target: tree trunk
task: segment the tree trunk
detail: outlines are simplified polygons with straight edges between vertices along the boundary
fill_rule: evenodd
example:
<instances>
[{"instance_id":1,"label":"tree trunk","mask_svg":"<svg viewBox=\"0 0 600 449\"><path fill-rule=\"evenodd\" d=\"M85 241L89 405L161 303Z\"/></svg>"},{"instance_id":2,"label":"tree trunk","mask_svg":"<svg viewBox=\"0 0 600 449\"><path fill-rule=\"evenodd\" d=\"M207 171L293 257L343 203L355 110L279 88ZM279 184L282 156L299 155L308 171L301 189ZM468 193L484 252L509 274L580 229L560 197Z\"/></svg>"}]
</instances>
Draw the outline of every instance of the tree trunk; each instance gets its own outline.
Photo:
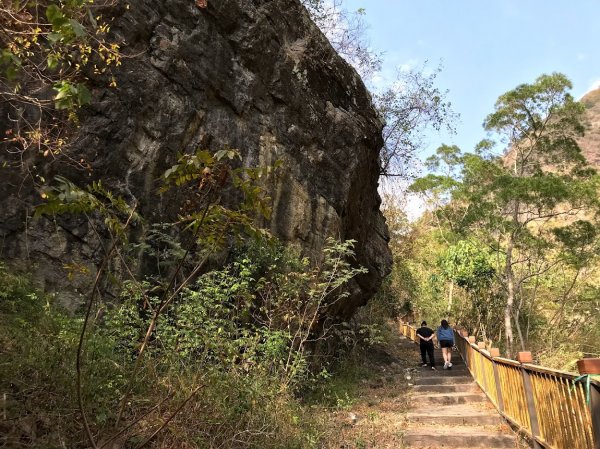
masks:
<instances>
[{"instance_id":1,"label":"tree trunk","mask_svg":"<svg viewBox=\"0 0 600 449\"><path fill-rule=\"evenodd\" d=\"M519 338L521 349L523 351L527 350L526 349L525 343L523 335L520 324L520 309L515 310L515 318L514 316L515 324Z\"/></svg>"},{"instance_id":2,"label":"tree trunk","mask_svg":"<svg viewBox=\"0 0 600 449\"><path fill-rule=\"evenodd\" d=\"M448 302L448 306L447 311L450 312L452 307L453 299L453 288L454 284L451 280L450 282L449 291Z\"/></svg>"},{"instance_id":3,"label":"tree trunk","mask_svg":"<svg viewBox=\"0 0 600 449\"><path fill-rule=\"evenodd\" d=\"M512 325L512 313L515 297L515 286L514 275L512 265L512 256L514 244L512 235L511 234L507 247L506 254L505 275L507 283L507 299L504 312L505 335L506 341L506 348L508 357L512 357L513 353L513 345L514 339Z\"/></svg>"}]
</instances>

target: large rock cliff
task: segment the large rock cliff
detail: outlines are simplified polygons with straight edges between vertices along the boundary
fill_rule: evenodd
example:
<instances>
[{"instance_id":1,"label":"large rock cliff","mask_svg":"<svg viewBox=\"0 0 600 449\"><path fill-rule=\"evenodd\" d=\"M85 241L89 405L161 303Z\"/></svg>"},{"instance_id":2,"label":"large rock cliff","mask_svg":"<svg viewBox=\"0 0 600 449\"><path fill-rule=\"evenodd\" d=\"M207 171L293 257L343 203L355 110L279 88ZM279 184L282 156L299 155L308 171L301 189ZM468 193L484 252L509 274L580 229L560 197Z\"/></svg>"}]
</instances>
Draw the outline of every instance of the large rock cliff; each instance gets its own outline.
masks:
<instances>
[{"instance_id":1,"label":"large rock cliff","mask_svg":"<svg viewBox=\"0 0 600 449\"><path fill-rule=\"evenodd\" d=\"M382 126L360 77L333 49L297 0L209 0L207 9L198 8L194 0L132 0L120 3L106 14L114 15L112 31L127 43L122 52L128 55L116 73L117 89L92 86L93 102L83 111L81 126L75 138L75 153L91 165L91 175L67 169L66 174L80 184L94 178L141 201L143 214L159 222L168 207L168 197L156 205L144 202L156 188L156 180L176 159L176 154L199 148L217 150L225 146L240 149L246 166L266 165L281 159L284 169L270 195L273 199L270 229L278 238L300 245L308 255L318 254L328 236L357 240L357 262L370 271L353 282L352 294L336 312L346 317L371 297L391 266L386 223L379 209L378 181ZM99 251L87 239L91 232L83 222L64 224L44 221L31 225L25 218L31 202L17 185L0 181L0 232L3 258L35 261L37 277L49 288L64 288L68 281L63 267L70 262L97 263Z\"/></svg>"},{"instance_id":2,"label":"large rock cliff","mask_svg":"<svg viewBox=\"0 0 600 449\"><path fill-rule=\"evenodd\" d=\"M590 164L597 168L600 168L600 88L587 93L580 101L583 103L586 109L584 117L585 133L584 137L580 138L578 142L582 149L584 155Z\"/></svg>"}]
</instances>

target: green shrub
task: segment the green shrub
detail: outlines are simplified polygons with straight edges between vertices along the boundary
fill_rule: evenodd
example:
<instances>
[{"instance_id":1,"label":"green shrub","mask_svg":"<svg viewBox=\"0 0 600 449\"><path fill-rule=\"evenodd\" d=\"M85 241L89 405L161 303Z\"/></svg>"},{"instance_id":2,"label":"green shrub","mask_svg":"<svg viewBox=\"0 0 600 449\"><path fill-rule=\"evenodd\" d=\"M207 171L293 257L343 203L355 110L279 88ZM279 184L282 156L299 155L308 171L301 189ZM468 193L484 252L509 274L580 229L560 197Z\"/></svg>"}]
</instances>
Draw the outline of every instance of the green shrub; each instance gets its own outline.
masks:
<instances>
[{"instance_id":1,"label":"green shrub","mask_svg":"<svg viewBox=\"0 0 600 449\"><path fill-rule=\"evenodd\" d=\"M159 298L148 292L157 291L151 282L124 284L122 302L101 306L84 340L82 371L82 397L87 418L99 445L111 440L118 431L125 430L113 441L121 447L136 447L144 442L168 420L168 430L151 439L152 447L316 448L322 431L318 420L295 399L294 393L314 384L315 376L309 371L304 343L315 337L313 326L327 305L345 295L340 287L359 270L351 268L346 259L351 253L351 243L332 244L321 267L312 267L295 253L274 242L261 242L237 250L232 262L223 268L203 274L177 297L152 330L147 351L139 359L139 348ZM7 419L2 425L3 445L26 441L29 447L88 447L77 402L75 362L83 320L60 309L54 297L37 292L25 278L13 275L0 265L0 340L3 350L0 371L0 387L7 396ZM343 405L350 397L340 392L336 401ZM123 397L127 398L121 419L118 410Z\"/></svg>"},{"instance_id":2,"label":"green shrub","mask_svg":"<svg viewBox=\"0 0 600 449\"><path fill-rule=\"evenodd\" d=\"M37 292L25 277L12 275L0 264L0 345L2 352L0 367L0 392L7 397L7 418L1 425L5 446L10 447L18 441L29 441L28 447L60 447L66 439L76 446L83 443L75 398L75 378L74 373L76 352L82 320L68 315L55 304L54 297ZM113 343L109 340L96 336L89 343L87 356L96 362L86 366L86 383L84 387L84 400L89 406L89 412L95 422L101 424L110 416L114 401L120 395L119 380L123 378L126 367L113 349Z\"/></svg>"}]
</instances>

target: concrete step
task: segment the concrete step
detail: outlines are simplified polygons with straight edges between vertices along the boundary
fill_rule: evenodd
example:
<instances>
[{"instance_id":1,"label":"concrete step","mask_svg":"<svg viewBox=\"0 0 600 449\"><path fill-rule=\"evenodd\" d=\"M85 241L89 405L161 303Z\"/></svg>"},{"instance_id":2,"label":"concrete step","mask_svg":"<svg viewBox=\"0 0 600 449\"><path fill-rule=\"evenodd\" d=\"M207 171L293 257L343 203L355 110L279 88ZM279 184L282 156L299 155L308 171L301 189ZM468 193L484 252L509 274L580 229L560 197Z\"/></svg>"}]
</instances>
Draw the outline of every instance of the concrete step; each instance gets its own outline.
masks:
<instances>
[{"instance_id":1,"label":"concrete step","mask_svg":"<svg viewBox=\"0 0 600 449\"><path fill-rule=\"evenodd\" d=\"M457 353L452 353L451 360L452 362L457 361L461 361L463 360L459 354ZM441 352L439 353L434 351L434 357L435 359L443 361L443 356ZM420 350L418 353L419 359L420 357Z\"/></svg>"},{"instance_id":2,"label":"concrete step","mask_svg":"<svg viewBox=\"0 0 600 449\"><path fill-rule=\"evenodd\" d=\"M445 428L441 427L421 427L417 429L411 429L406 432L403 437L403 443L408 446L414 448L428 448L432 447L441 448L486 448L491 449L510 448L514 448L516 443L514 435L508 433L500 432L494 427L487 429L483 428L475 429L472 427L449 427Z\"/></svg>"},{"instance_id":3,"label":"concrete step","mask_svg":"<svg viewBox=\"0 0 600 449\"><path fill-rule=\"evenodd\" d=\"M474 403L487 401L487 397L482 393L473 393L456 392L452 393L428 393L412 395L411 400L413 406L419 407L428 404L436 404L445 405Z\"/></svg>"},{"instance_id":4,"label":"concrete step","mask_svg":"<svg viewBox=\"0 0 600 449\"><path fill-rule=\"evenodd\" d=\"M462 361L462 359L459 354L457 354L453 353L451 359L453 361ZM436 359L443 360L443 355L434 351L434 356ZM420 357L420 353L419 351L419 355Z\"/></svg>"},{"instance_id":5,"label":"concrete step","mask_svg":"<svg viewBox=\"0 0 600 449\"><path fill-rule=\"evenodd\" d=\"M451 369L464 368L466 368L465 362L459 361L453 362L455 361L452 362L453 365ZM436 369L443 369L444 364L443 360L435 358L435 363ZM422 366L422 362L417 365L423 369L423 370L431 368L428 366L426 367Z\"/></svg>"},{"instance_id":6,"label":"concrete step","mask_svg":"<svg viewBox=\"0 0 600 449\"><path fill-rule=\"evenodd\" d=\"M464 364L464 363L463 359L458 356L453 356L450 361L454 364ZM434 358L436 362L437 363L441 363L443 366L444 362L444 358L440 355L434 354ZM421 361L420 353L418 354L418 358L417 360Z\"/></svg>"},{"instance_id":7,"label":"concrete step","mask_svg":"<svg viewBox=\"0 0 600 449\"><path fill-rule=\"evenodd\" d=\"M450 425L476 426L493 425L498 425L502 424L502 420L494 409L487 409L478 404L457 404L449 406L439 406L434 409L430 407L415 409L406 415L410 422L416 422L425 424Z\"/></svg>"},{"instance_id":8,"label":"concrete step","mask_svg":"<svg viewBox=\"0 0 600 449\"><path fill-rule=\"evenodd\" d=\"M419 393L423 393L427 392L432 393L442 393L461 392L480 393L481 391L475 382L471 382L467 383L445 384L418 385L414 386L413 391Z\"/></svg>"},{"instance_id":9,"label":"concrete step","mask_svg":"<svg viewBox=\"0 0 600 449\"><path fill-rule=\"evenodd\" d=\"M415 380L415 385L435 385L458 384L466 384L473 383L473 378L469 375L453 375L452 372L453 371L440 373L439 370L435 372L431 371L438 374L436 375L421 376Z\"/></svg>"},{"instance_id":10,"label":"concrete step","mask_svg":"<svg viewBox=\"0 0 600 449\"><path fill-rule=\"evenodd\" d=\"M452 361L451 359L453 365L463 365L465 364L464 360L459 357L452 357ZM434 360L435 358L436 363L439 361L442 366L444 363L444 358L440 356L440 357L433 356Z\"/></svg>"},{"instance_id":11,"label":"concrete step","mask_svg":"<svg viewBox=\"0 0 600 449\"><path fill-rule=\"evenodd\" d=\"M454 363L464 363L463 359L459 356L457 354L453 354L453 356L451 358L451 362ZM442 355L440 353L439 355L434 353L434 358L436 361L440 361L443 365L444 362L444 359ZM419 354L419 360L420 358L420 352Z\"/></svg>"},{"instance_id":12,"label":"concrete step","mask_svg":"<svg viewBox=\"0 0 600 449\"><path fill-rule=\"evenodd\" d=\"M431 376L435 377L454 376L467 376L471 377L470 373L466 367L459 367L445 370L440 367L436 367L436 370L424 368L418 372L421 377L431 377Z\"/></svg>"}]
</instances>

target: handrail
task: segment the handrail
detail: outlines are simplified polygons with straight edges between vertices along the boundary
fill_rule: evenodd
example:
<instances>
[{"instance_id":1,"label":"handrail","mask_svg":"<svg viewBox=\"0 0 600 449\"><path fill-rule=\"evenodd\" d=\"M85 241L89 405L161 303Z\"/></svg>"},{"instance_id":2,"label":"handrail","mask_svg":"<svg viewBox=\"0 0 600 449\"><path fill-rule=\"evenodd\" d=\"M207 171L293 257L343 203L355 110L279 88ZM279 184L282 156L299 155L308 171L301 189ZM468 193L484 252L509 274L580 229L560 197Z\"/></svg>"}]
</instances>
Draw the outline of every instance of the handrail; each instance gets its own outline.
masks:
<instances>
[{"instance_id":1,"label":"handrail","mask_svg":"<svg viewBox=\"0 0 600 449\"><path fill-rule=\"evenodd\" d=\"M479 386L501 414L531 440L534 448L559 449L600 449L600 383L592 379L589 393L585 390L584 383L576 381L577 375L500 357L498 350L492 349L488 351L483 343L475 344L475 337L466 337L466 331L455 331L455 343L469 371ZM400 333L417 344L416 328L407 323L400 322Z\"/></svg>"}]
</instances>

